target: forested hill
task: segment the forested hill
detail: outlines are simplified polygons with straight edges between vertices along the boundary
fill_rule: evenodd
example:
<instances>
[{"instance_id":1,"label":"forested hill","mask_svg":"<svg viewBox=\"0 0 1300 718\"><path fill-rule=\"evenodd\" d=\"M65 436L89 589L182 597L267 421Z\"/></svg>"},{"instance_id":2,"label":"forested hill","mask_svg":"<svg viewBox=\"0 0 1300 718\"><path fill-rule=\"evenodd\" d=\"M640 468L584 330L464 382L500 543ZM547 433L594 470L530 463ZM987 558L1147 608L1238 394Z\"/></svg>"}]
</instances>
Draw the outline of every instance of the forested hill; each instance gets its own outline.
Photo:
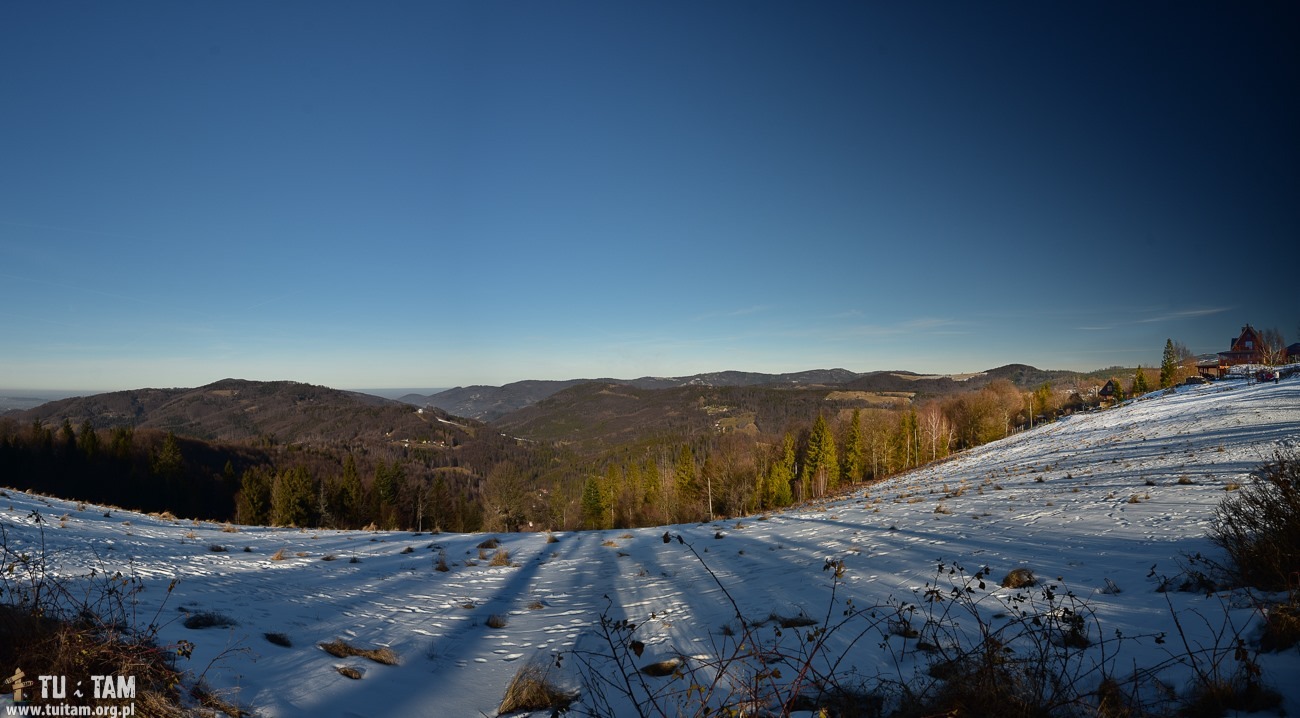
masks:
<instances>
[{"instance_id":1,"label":"forested hill","mask_svg":"<svg viewBox=\"0 0 1300 718\"><path fill-rule=\"evenodd\" d=\"M776 374L736 371L711 372L679 377L661 377L647 376L634 379L578 379L554 381L528 380L497 386L479 385L455 388L427 396L414 394L403 396L401 400L415 405L436 407L457 415L492 422L520 409L531 406L555 394L582 384L617 384L643 390L673 389L683 387L730 387L777 386L786 388L840 385L865 375L843 369L835 368Z\"/></svg>"},{"instance_id":2,"label":"forested hill","mask_svg":"<svg viewBox=\"0 0 1300 718\"><path fill-rule=\"evenodd\" d=\"M430 408L420 412L407 404L369 395L290 381L263 382L226 379L202 387L185 389L144 389L106 393L51 402L29 410L5 415L25 424L35 420L57 425L66 420L75 427L87 422L96 429L124 427L170 431L179 435L211 441L233 442L267 440L277 443L380 442L392 438L416 438L439 434L456 425L445 412Z\"/></svg>"}]
</instances>

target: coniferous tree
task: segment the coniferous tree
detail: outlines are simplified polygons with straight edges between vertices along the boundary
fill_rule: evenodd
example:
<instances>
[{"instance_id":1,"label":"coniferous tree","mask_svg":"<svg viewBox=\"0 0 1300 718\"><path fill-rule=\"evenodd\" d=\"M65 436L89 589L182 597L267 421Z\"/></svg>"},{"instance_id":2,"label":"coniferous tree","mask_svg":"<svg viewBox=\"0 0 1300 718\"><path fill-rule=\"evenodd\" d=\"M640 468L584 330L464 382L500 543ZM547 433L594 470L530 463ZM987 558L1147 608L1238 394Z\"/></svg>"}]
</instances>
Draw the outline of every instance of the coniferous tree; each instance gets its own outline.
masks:
<instances>
[{"instance_id":1,"label":"coniferous tree","mask_svg":"<svg viewBox=\"0 0 1300 718\"><path fill-rule=\"evenodd\" d=\"M281 526L289 526L306 527L312 523L315 499L314 482L307 468L301 466L290 469L286 469L277 475L271 487L271 523Z\"/></svg>"},{"instance_id":2,"label":"coniferous tree","mask_svg":"<svg viewBox=\"0 0 1300 718\"><path fill-rule=\"evenodd\" d=\"M594 476L589 476L584 484L581 500L581 514L584 528L596 530L607 528L605 521L607 512L607 508L599 479Z\"/></svg>"},{"instance_id":3,"label":"coniferous tree","mask_svg":"<svg viewBox=\"0 0 1300 718\"><path fill-rule=\"evenodd\" d=\"M248 525L264 525L269 523L270 513L272 479L268 470L262 467L253 467L245 471L241 478L241 484L236 503L236 521Z\"/></svg>"},{"instance_id":4,"label":"coniferous tree","mask_svg":"<svg viewBox=\"0 0 1300 718\"><path fill-rule=\"evenodd\" d=\"M1164 389L1173 386L1178 368L1179 356L1172 339L1167 339L1166 345L1162 357L1162 361L1160 373L1160 388Z\"/></svg>"},{"instance_id":5,"label":"coniferous tree","mask_svg":"<svg viewBox=\"0 0 1300 718\"><path fill-rule=\"evenodd\" d=\"M861 480L863 476L863 466L865 451L865 445L861 422L861 411L855 408L844 440L844 456L841 468L844 480L852 484Z\"/></svg>"},{"instance_id":6,"label":"coniferous tree","mask_svg":"<svg viewBox=\"0 0 1300 718\"><path fill-rule=\"evenodd\" d=\"M358 514L363 505L364 491L354 456L350 453L344 458L343 472L337 494L336 517L344 526L350 527L354 525L359 517Z\"/></svg>"},{"instance_id":7,"label":"coniferous tree","mask_svg":"<svg viewBox=\"0 0 1300 718\"><path fill-rule=\"evenodd\" d=\"M683 445L680 452L675 466L674 477L674 484L677 496L679 518L684 519L693 514L696 502L699 497L699 489L696 465L694 455L689 445Z\"/></svg>"},{"instance_id":8,"label":"coniferous tree","mask_svg":"<svg viewBox=\"0 0 1300 718\"><path fill-rule=\"evenodd\" d=\"M820 495L827 491L837 489L839 478L839 467L834 438L825 417L819 414L810 433L804 471L815 495Z\"/></svg>"},{"instance_id":9,"label":"coniferous tree","mask_svg":"<svg viewBox=\"0 0 1300 718\"><path fill-rule=\"evenodd\" d=\"M1133 395L1147 394L1150 390L1143 368L1140 364L1137 368L1131 390Z\"/></svg>"},{"instance_id":10,"label":"coniferous tree","mask_svg":"<svg viewBox=\"0 0 1300 718\"><path fill-rule=\"evenodd\" d=\"M796 451L795 442L793 436L787 433L784 438L781 454L769 469L768 492L769 507L781 507L788 506L793 500L791 484L795 477Z\"/></svg>"},{"instance_id":11,"label":"coniferous tree","mask_svg":"<svg viewBox=\"0 0 1300 718\"><path fill-rule=\"evenodd\" d=\"M98 452L99 448L99 438L89 419L82 422L77 438L78 448L87 459L93 459Z\"/></svg>"}]
</instances>

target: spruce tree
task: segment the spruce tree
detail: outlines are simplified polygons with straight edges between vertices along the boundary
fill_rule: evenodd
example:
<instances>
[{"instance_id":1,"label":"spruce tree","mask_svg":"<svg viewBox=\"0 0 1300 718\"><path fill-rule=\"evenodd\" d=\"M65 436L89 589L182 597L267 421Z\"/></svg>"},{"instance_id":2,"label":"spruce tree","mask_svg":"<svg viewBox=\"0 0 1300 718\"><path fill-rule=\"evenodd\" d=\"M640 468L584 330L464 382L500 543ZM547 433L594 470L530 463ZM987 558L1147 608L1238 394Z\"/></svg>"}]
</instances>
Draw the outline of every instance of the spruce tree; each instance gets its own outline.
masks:
<instances>
[{"instance_id":1,"label":"spruce tree","mask_svg":"<svg viewBox=\"0 0 1300 718\"><path fill-rule=\"evenodd\" d=\"M769 470L768 491L769 506L780 507L788 506L793 500L791 484L794 478L796 457L796 451L794 437L787 433L784 438L781 456L773 463Z\"/></svg>"},{"instance_id":2,"label":"spruce tree","mask_svg":"<svg viewBox=\"0 0 1300 718\"><path fill-rule=\"evenodd\" d=\"M1167 340L1166 345L1163 353L1160 374L1160 388L1164 389L1173 386L1178 368L1178 353L1171 338Z\"/></svg>"},{"instance_id":3,"label":"spruce tree","mask_svg":"<svg viewBox=\"0 0 1300 718\"><path fill-rule=\"evenodd\" d=\"M606 528L605 521L607 509L600 481L594 476L588 476L583 488L580 505L584 528L595 530Z\"/></svg>"},{"instance_id":4,"label":"spruce tree","mask_svg":"<svg viewBox=\"0 0 1300 718\"><path fill-rule=\"evenodd\" d=\"M822 493L837 488L839 479L839 467L834 438L823 415L819 414L810 433L804 470L813 491L817 493Z\"/></svg>"},{"instance_id":5,"label":"spruce tree","mask_svg":"<svg viewBox=\"0 0 1300 718\"><path fill-rule=\"evenodd\" d=\"M1146 394L1150 389L1143 369L1140 364L1137 368L1131 390L1134 395Z\"/></svg>"},{"instance_id":6,"label":"spruce tree","mask_svg":"<svg viewBox=\"0 0 1300 718\"><path fill-rule=\"evenodd\" d=\"M865 443L862 431L860 409L854 409L849 427L844 438L843 459L841 466L841 470L844 479L851 484L860 481L863 475L863 466L865 450Z\"/></svg>"}]
</instances>

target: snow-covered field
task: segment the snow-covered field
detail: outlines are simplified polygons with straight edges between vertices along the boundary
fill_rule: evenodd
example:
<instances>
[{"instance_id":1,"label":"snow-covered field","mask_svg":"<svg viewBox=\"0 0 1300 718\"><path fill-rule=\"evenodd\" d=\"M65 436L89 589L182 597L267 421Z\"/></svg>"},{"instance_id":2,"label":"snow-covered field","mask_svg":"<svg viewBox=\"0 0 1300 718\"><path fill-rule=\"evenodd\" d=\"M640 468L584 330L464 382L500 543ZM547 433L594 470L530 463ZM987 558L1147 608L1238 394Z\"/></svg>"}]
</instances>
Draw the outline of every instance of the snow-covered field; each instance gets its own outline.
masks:
<instances>
[{"instance_id":1,"label":"snow-covered field","mask_svg":"<svg viewBox=\"0 0 1300 718\"><path fill-rule=\"evenodd\" d=\"M1118 673L1167 664L1159 678L1175 690L1185 690L1193 669L1169 660L1183 648L1172 617L1175 610L1193 647L1213 648L1226 619L1249 636L1258 617L1246 602L1214 594L1157 591L1161 576L1175 577L1190 554L1215 552L1206 536L1214 507L1279 447L1300 447L1300 378L1274 385L1227 381L1150 395L1113 409L1066 418L824 504L760 517L658 528L575 533L497 535L511 565L492 566L477 547L488 535L347 532L243 527L231 534L219 524L169 520L15 492L0 497L0 515L12 549L35 551L40 537L31 512L43 515L49 565L67 577L105 568L133 573L145 581L140 614L148 617L164 601L161 641L195 643L188 667L229 698L266 716L494 716L506 685L522 664L573 648L601 653L600 616L632 620L644 649L637 666L682 655L699 666L735 643L736 613L709 568L752 622L774 615L840 619L849 599L857 607L918 600L914 591L936 581L937 564L992 569L986 589L972 595L994 624L1002 575L1021 565L1075 593L1093 612L1093 640L1121 634L1139 639L1095 641L1093 661L1103 648ZM843 659L839 670L910 680L923 665L904 637L868 632L865 616L860 626L831 633L823 655ZM1300 649L1259 656L1265 680L1285 695L1281 712L1300 715ZM340 637L361 647L389 646L400 659L393 667L361 658L335 658L317 645ZM180 619L202 610L232 618L233 627L186 629ZM553 676L576 688L580 662L569 658ZM805 629L785 630L781 645L792 650ZM838 588L827 559L845 562ZM290 648L267 642L266 632L288 636ZM363 670L360 681L339 674L343 664ZM765 640L777 641L771 622L756 631ZM451 570L434 570L441 551ZM652 689L673 679L647 677Z\"/></svg>"}]
</instances>

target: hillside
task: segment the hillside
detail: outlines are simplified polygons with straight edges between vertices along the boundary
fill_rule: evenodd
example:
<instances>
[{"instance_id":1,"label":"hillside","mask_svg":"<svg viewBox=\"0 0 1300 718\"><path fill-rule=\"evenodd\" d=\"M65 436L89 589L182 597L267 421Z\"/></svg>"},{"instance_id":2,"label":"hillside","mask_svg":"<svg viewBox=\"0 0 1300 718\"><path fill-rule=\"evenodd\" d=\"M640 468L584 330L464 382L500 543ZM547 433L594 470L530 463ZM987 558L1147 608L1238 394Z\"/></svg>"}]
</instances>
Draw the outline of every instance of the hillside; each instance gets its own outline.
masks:
<instances>
[{"instance_id":1,"label":"hillside","mask_svg":"<svg viewBox=\"0 0 1300 718\"><path fill-rule=\"evenodd\" d=\"M558 392L584 383L619 384L646 390L671 389L683 387L739 387L769 385L789 387L835 385L850 381L860 375L844 369L830 369L778 374L732 371L713 372L679 377L643 377L629 380L611 379L577 379L558 381L529 380L511 383L499 387L482 385L455 388L428 396L412 395L402 396L402 401L417 405L431 405L456 415L492 422L513 412L537 403Z\"/></svg>"},{"instance_id":2,"label":"hillside","mask_svg":"<svg viewBox=\"0 0 1300 718\"><path fill-rule=\"evenodd\" d=\"M75 427L88 420L97 430L121 426L171 431L179 435L211 441L229 442L268 439L284 443L319 442L383 442L395 438L429 437L456 425L437 421L450 416L433 408L421 414L405 403L364 394L289 381L262 382L226 379L202 387L185 389L141 389L65 399L9 415L23 424L37 419L55 426L67 418Z\"/></svg>"},{"instance_id":3,"label":"hillside","mask_svg":"<svg viewBox=\"0 0 1300 718\"><path fill-rule=\"evenodd\" d=\"M493 715L510 679L523 665L551 666L551 680L581 693L579 709L623 716L650 704L642 689L654 691L668 715L702 700L688 685L711 684L711 666L727 669L707 701L716 708L789 686L805 665L839 675L861 706L891 700L890 686L939 691L954 666L941 660L979 643L981 625L997 631L1004 661L1045 654L1055 676L1090 692L1109 674L1152 715L1173 715L1192 696L1196 676L1182 643L1198 646L1197 667L1213 660L1226 677L1242 669L1235 639L1256 637L1261 604L1203 591L1163 591L1184 581L1189 555L1216 555L1206 535L1216 506L1279 448L1300 448L1300 378L1273 385L1234 380L1150 395L1112 409L1072 416L863 489L840 499L740 520L619 531L496 535L509 558L495 566L482 535L288 530L248 527L230 534L216 524L169 520L10 492L0 502L0 517L12 551L44 555L49 571L72 580L91 571L122 570L142 579L139 613L177 616L159 629L163 643L194 642L193 656L183 664L204 679L227 698L270 718L315 715L408 715L436 706L440 715ZM1266 716L1300 712L1300 652L1244 653L1283 702ZM745 682L761 669L736 649L746 629L761 646L786 655L769 683ZM359 647L389 647L397 656L396 665L328 655L317 644L342 638ZM1045 582L1030 590L1001 589L996 581L1016 567L1029 567ZM631 669L672 660L687 680L621 672L615 654ZM180 618L218 616L226 627L188 629ZM602 696L589 688L602 678L613 680ZM613 645L605 641L601 626L617 626ZM964 580L987 566L988 581ZM341 676L338 667L356 669L359 681ZM34 512L63 519L37 525ZM625 674L633 697L618 692ZM823 658L807 662L808 645Z\"/></svg>"},{"instance_id":4,"label":"hillside","mask_svg":"<svg viewBox=\"0 0 1300 718\"><path fill-rule=\"evenodd\" d=\"M780 433L792 422L810 422L820 411L832 414L855 408L892 407L907 398L879 393L841 391L827 386L780 387L766 384L726 386L691 385L668 388L639 388L631 385L593 382L573 386L493 421L493 426L509 434L534 440L576 445L589 451L634 443L653 437L681 437L725 431Z\"/></svg>"}]
</instances>

